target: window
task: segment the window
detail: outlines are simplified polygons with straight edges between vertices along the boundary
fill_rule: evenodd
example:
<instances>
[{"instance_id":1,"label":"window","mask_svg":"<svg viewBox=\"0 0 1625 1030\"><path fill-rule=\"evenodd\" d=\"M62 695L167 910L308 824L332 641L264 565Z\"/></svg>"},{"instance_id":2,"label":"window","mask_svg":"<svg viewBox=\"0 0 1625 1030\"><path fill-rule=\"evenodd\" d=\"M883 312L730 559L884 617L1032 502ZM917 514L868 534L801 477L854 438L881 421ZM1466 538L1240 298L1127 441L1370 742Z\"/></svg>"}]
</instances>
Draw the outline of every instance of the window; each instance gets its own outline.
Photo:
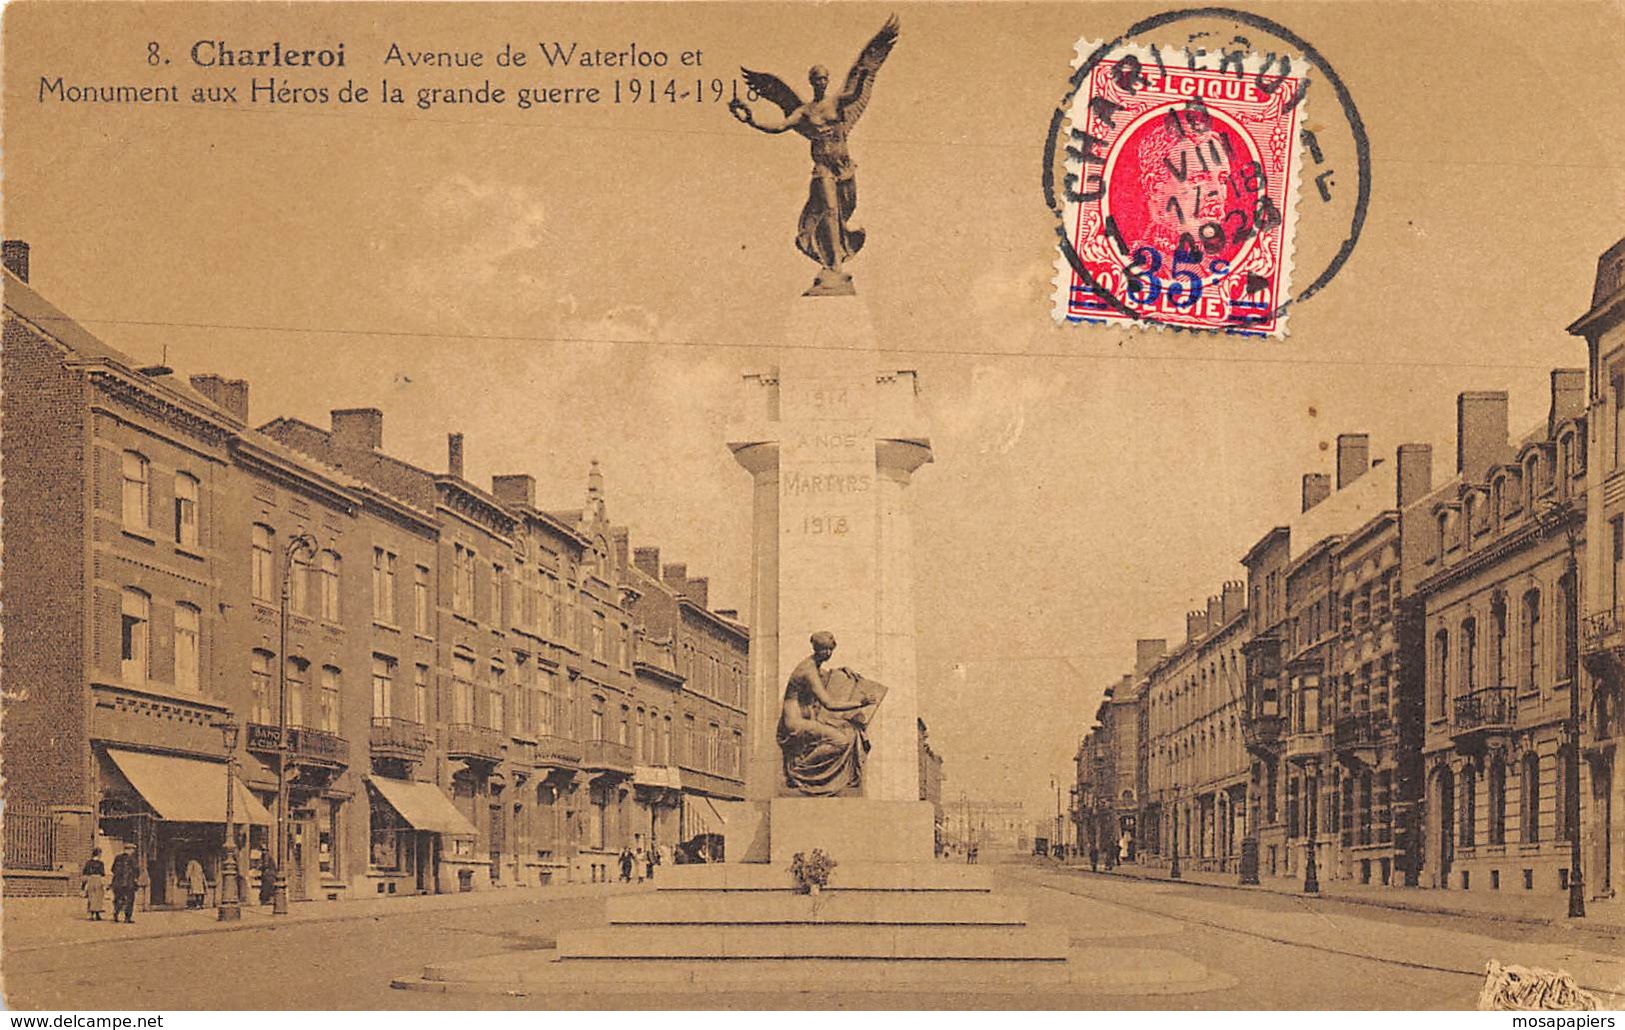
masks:
<instances>
[{"instance_id":1,"label":"window","mask_svg":"<svg viewBox=\"0 0 1625 1030\"><path fill-rule=\"evenodd\" d=\"M1521 804L1521 820L1522 840L1526 843L1537 843L1540 839L1540 815L1541 801L1540 762L1538 754L1530 753L1525 756L1522 763Z\"/></svg>"},{"instance_id":2,"label":"window","mask_svg":"<svg viewBox=\"0 0 1625 1030\"><path fill-rule=\"evenodd\" d=\"M176 605L174 619L175 644L174 657L174 684L177 689L194 693L198 691L200 682L200 610L190 605L183 603Z\"/></svg>"},{"instance_id":3,"label":"window","mask_svg":"<svg viewBox=\"0 0 1625 1030\"><path fill-rule=\"evenodd\" d=\"M633 761L639 765L651 760L651 756L647 755L645 745L645 736L647 724L647 712L640 706L636 711L636 723L631 742L633 747Z\"/></svg>"},{"instance_id":4,"label":"window","mask_svg":"<svg viewBox=\"0 0 1625 1030\"><path fill-rule=\"evenodd\" d=\"M308 662L299 658L290 658L287 662L287 725L301 728L306 725L304 707Z\"/></svg>"},{"instance_id":5,"label":"window","mask_svg":"<svg viewBox=\"0 0 1625 1030\"><path fill-rule=\"evenodd\" d=\"M310 579L310 570L309 561L300 550L290 556L289 581L289 610L295 614L306 615L310 613L308 588Z\"/></svg>"},{"instance_id":6,"label":"window","mask_svg":"<svg viewBox=\"0 0 1625 1030\"><path fill-rule=\"evenodd\" d=\"M473 608L475 567L477 559L476 552L458 543L454 548L452 609L461 615L473 617Z\"/></svg>"},{"instance_id":7,"label":"window","mask_svg":"<svg viewBox=\"0 0 1625 1030\"><path fill-rule=\"evenodd\" d=\"M507 686L506 669L502 664L493 663L491 667L491 678L492 686L489 705L489 728L506 731L507 727L505 706Z\"/></svg>"},{"instance_id":8,"label":"window","mask_svg":"<svg viewBox=\"0 0 1625 1030\"><path fill-rule=\"evenodd\" d=\"M494 627L499 629L506 628L506 614L504 572L504 567L498 564L493 564L490 580L490 621Z\"/></svg>"},{"instance_id":9,"label":"window","mask_svg":"<svg viewBox=\"0 0 1625 1030\"><path fill-rule=\"evenodd\" d=\"M731 739L730 760L727 772L736 777L742 776L743 736L741 731L733 730Z\"/></svg>"},{"instance_id":10,"label":"window","mask_svg":"<svg viewBox=\"0 0 1625 1030\"><path fill-rule=\"evenodd\" d=\"M560 708L560 699L556 692L556 681L553 671L543 668L539 673L539 686L542 697L542 704L538 732L543 735L570 735Z\"/></svg>"},{"instance_id":11,"label":"window","mask_svg":"<svg viewBox=\"0 0 1625 1030\"><path fill-rule=\"evenodd\" d=\"M341 674L338 668L331 666L323 666L322 673L320 707L320 729L326 732L335 733L339 731L341 688Z\"/></svg>"},{"instance_id":12,"label":"window","mask_svg":"<svg viewBox=\"0 0 1625 1030\"><path fill-rule=\"evenodd\" d=\"M664 717L662 732L661 748L662 764L672 765L677 764L677 758L673 748L673 720L669 714Z\"/></svg>"},{"instance_id":13,"label":"window","mask_svg":"<svg viewBox=\"0 0 1625 1030\"><path fill-rule=\"evenodd\" d=\"M1612 380L1613 394L1613 435L1612 464L1615 469L1622 465L1622 451L1625 451L1625 379L1617 379Z\"/></svg>"},{"instance_id":14,"label":"window","mask_svg":"<svg viewBox=\"0 0 1625 1030\"><path fill-rule=\"evenodd\" d=\"M1494 686L1504 686L1508 683L1506 661L1507 617L1506 599L1502 596L1496 596L1492 603L1493 647L1493 663Z\"/></svg>"},{"instance_id":15,"label":"window","mask_svg":"<svg viewBox=\"0 0 1625 1030\"><path fill-rule=\"evenodd\" d=\"M1460 690L1463 695L1470 694L1476 689L1477 636L1475 619L1469 618L1462 622L1460 644Z\"/></svg>"},{"instance_id":16,"label":"window","mask_svg":"<svg viewBox=\"0 0 1625 1030\"><path fill-rule=\"evenodd\" d=\"M621 669L630 671L632 666L631 647L631 630L626 624L621 624L617 635L618 653L618 664Z\"/></svg>"},{"instance_id":17,"label":"window","mask_svg":"<svg viewBox=\"0 0 1625 1030\"><path fill-rule=\"evenodd\" d=\"M630 745L631 719L631 711L629 706L622 705L620 711L620 719L617 730L617 742L622 745Z\"/></svg>"},{"instance_id":18,"label":"window","mask_svg":"<svg viewBox=\"0 0 1625 1030\"><path fill-rule=\"evenodd\" d=\"M373 616L375 621L393 625L395 621L395 576L397 556L392 552L375 547L373 554Z\"/></svg>"},{"instance_id":19,"label":"window","mask_svg":"<svg viewBox=\"0 0 1625 1030\"><path fill-rule=\"evenodd\" d=\"M261 724L274 724L277 720L272 704L271 665L274 657L268 652L255 650L251 657L252 710L250 721Z\"/></svg>"},{"instance_id":20,"label":"window","mask_svg":"<svg viewBox=\"0 0 1625 1030\"><path fill-rule=\"evenodd\" d=\"M341 568L341 557L331 550L321 552L318 565L320 584L320 613L323 620L334 623L340 622L342 614L340 600Z\"/></svg>"},{"instance_id":21,"label":"window","mask_svg":"<svg viewBox=\"0 0 1625 1030\"><path fill-rule=\"evenodd\" d=\"M474 694L475 662L471 656L453 655L453 684L454 688L452 722L456 724L472 724L474 715Z\"/></svg>"},{"instance_id":22,"label":"window","mask_svg":"<svg viewBox=\"0 0 1625 1030\"><path fill-rule=\"evenodd\" d=\"M252 529L251 574L252 582L252 596L254 600L269 604L276 602L276 592L272 543L274 534L270 527L257 523Z\"/></svg>"},{"instance_id":23,"label":"window","mask_svg":"<svg viewBox=\"0 0 1625 1030\"><path fill-rule=\"evenodd\" d=\"M122 592L121 675L127 682L146 683L149 673L150 637L150 597L142 591L127 588Z\"/></svg>"},{"instance_id":24,"label":"window","mask_svg":"<svg viewBox=\"0 0 1625 1030\"><path fill-rule=\"evenodd\" d=\"M412 828L403 822L395 809L374 792L369 792L369 802L371 813L369 863L376 870L384 872L400 871L403 867L402 856L402 836L412 833Z\"/></svg>"},{"instance_id":25,"label":"window","mask_svg":"<svg viewBox=\"0 0 1625 1030\"><path fill-rule=\"evenodd\" d=\"M592 635L592 657L597 661L607 663L606 639L607 621L604 613L595 611L592 615L591 631Z\"/></svg>"},{"instance_id":26,"label":"window","mask_svg":"<svg viewBox=\"0 0 1625 1030\"><path fill-rule=\"evenodd\" d=\"M605 718L603 708L604 698L594 695L593 700L593 706L591 714L591 739L595 741L602 741L606 739L604 734L605 726Z\"/></svg>"},{"instance_id":27,"label":"window","mask_svg":"<svg viewBox=\"0 0 1625 1030\"><path fill-rule=\"evenodd\" d=\"M395 658L375 654L372 659L372 684L373 692L372 713L374 718L389 718L393 716L393 696L395 673L397 665Z\"/></svg>"},{"instance_id":28,"label":"window","mask_svg":"<svg viewBox=\"0 0 1625 1030\"><path fill-rule=\"evenodd\" d=\"M1523 597L1521 632L1521 651L1520 671L1524 679L1520 685L1524 690L1533 690L1539 687L1541 618L1540 591L1532 588Z\"/></svg>"},{"instance_id":29,"label":"window","mask_svg":"<svg viewBox=\"0 0 1625 1030\"><path fill-rule=\"evenodd\" d=\"M1625 565L1625 515L1612 520L1612 546L1611 605L1617 617L1621 608L1625 606Z\"/></svg>"},{"instance_id":30,"label":"window","mask_svg":"<svg viewBox=\"0 0 1625 1030\"><path fill-rule=\"evenodd\" d=\"M1443 718L1447 713L1448 696L1449 640L1448 630L1441 629L1436 632L1434 639L1432 670L1432 686L1430 707L1434 718Z\"/></svg>"},{"instance_id":31,"label":"window","mask_svg":"<svg viewBox=\"0 0 1625 1030\"><path fill-rule=\"evenodd\" d=\"M431 698L429 682L430 667L420 664L415 667L414 684L414 692L415 700L414 709L416 722L427 725L432 722L431 707Z\"/></svg>"},{"instance_id":32,"label":"window","mask_svg":"<svg viewBox=\"0 0 1625 1030\"><path fill-rule=\"evenodd\" d=\"M1499 758L1491 763L1488 788L1489 818L1489 842L1493 845L1502 845L1506 844L1505 831L1505 805L1506 773L1505 766Z\"/></svg>"},{"instance_id":33,"label":"window","mask_svg":"<svg viewBox=\"0 0 1625 1030\"><path fill-rule=\"evenodd\" d=\"M1462 771L1457 796L1457 802L1459 806L1459 825L1457 840L1460 847L1471 848L1476 846L1476 771L1470 763Z\"/></svg>"},{"instance_id":34,"label":"window","mask_svg":"<svg viewBox=\"0 0 1625 1030\"><path fill-rule=\"evenodd\" d=\"M422 565L416 565L414 571L414 627L417 633L427 636L431 635L430 620L430 569Z\"/></svg>"},{"instance_id":35,"label":"window","mask_svg":"<svg viewBox=\"0 0 1625 1030\"><path fill-rule=\"evenodd\" d=\"M174 513L174 542L183 547L197 548L199 542L198 515L199 481L187 473L179 473L175 480Z\"/></svg>"},{"instance_id":36,"label":"window","mask_svg":"<svg viewBox=\"0 0 1625 1030\"><path fill-rule=\"evenodd\" d=\"M150 525L150 502L151 496L150 465L146 457L134 451L124 451L122 462L122 521L125 529L140 532L146 532Z\"/></svg>"}]
</instances>

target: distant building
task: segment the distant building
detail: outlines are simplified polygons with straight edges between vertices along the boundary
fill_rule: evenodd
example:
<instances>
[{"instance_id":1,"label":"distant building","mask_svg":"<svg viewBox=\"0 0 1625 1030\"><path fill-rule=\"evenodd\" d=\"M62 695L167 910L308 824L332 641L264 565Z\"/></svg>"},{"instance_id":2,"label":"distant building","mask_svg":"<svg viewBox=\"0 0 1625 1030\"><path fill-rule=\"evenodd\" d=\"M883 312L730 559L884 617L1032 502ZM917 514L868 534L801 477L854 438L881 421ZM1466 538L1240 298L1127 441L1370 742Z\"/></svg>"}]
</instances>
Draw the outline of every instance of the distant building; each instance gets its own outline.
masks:
<instances>
[{"instance_id":1,"label":"distant building","mask_svg":"<svg viewBox=\"0 0 1625 1030\"><path fill-rule=\"evenodd\" d=\"M943 771L943 758L935 752L929 741L927 726L923 719L917 719L918 778L920 786L920 800L932 802L936 844L939 851L944 840Z\"/></svg>"}]
</instances>

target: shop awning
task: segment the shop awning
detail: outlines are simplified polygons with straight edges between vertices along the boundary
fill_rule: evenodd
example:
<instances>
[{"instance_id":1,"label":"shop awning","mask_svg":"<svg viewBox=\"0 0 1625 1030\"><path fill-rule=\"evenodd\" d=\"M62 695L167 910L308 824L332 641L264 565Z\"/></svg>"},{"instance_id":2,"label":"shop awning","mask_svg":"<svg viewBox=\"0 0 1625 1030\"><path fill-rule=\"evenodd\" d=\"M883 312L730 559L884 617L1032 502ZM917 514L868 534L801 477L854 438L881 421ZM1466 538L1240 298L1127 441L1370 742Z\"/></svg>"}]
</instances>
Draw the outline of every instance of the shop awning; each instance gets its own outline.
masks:
<instances>
[{"instance_id":1,"label":"shop awning","mask_svg":"<svg viewBox=\"0 0 1625 1030\"><path fill-rule=\"evenodd\" d=\"M369 774L366 779L409 825L418 830L470 837L477 836L477 830L438 788L432 784L409 781Z\"/></svg>"},{"instance_id":2,"label":"shop awning","mask_svg":"<svg viewBox=\"0 0 1625 1030\"><path fill-rule=\"evenodd\" d=\"M679 769L675 766L661 766L635 765L634 770L633 781L635 785L653 788L680 790L682 786Z\"/></svg>"},{"instance_id":3,"label":"shop awning","mask_svg":"<svg viewBox=\"0 0 1625 1030\"><path fill-rule=\"evenodd\" d=\"M107 754L127 780L162 820L225 824L226 764L215 762L113 748L107 748ZM238 823L269 826L274 822L265 807L253 796L240 778L233 783L233 820Z\"/></svg>"}]
</instances>

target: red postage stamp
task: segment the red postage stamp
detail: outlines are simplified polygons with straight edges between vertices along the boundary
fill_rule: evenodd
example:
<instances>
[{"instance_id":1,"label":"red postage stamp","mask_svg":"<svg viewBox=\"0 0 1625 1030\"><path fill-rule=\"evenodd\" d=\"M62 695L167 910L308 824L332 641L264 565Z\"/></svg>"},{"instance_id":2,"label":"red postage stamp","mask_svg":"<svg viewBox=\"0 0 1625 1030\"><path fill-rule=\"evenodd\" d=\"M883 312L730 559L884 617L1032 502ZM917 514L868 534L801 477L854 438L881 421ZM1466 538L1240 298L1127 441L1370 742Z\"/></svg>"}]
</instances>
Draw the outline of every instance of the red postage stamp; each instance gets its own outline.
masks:
<instances>
[{"instance_id":1,"label":"red postage stamp","mask_svg":"<svg viewBox=\"0 0 1625 1030\"><path fill-rule=\"evenodd\" d=\"M1263 336L1284 337L1296 214L1299 126L1304 116L1304 80L1291 74L1291 59L1240 55L1216 65L1200 66L1185 53L1121 46L1094 64L1072 101L1067 141L1065 229L1081 270L1063 250L1057 268L1054 314L1059 321L1168 326ZM1080 42L1079 63L1096 47Z\"/></svg>"}]
</instances>

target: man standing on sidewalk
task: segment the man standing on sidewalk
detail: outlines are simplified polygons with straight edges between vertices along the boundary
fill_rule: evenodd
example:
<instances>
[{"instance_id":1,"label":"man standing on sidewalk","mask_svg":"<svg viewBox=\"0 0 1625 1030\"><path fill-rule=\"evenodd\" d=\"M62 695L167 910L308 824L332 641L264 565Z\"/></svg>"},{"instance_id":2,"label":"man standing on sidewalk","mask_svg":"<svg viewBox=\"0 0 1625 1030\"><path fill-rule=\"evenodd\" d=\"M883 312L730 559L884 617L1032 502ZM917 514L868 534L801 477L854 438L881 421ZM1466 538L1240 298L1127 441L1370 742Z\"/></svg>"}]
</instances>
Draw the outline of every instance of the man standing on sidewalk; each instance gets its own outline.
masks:
<instances>
[{"instance_id":1,"label":"man standing on sidewalk","mask_svg":"<svg viewBox=\"0 0 1625 1030\"><path fill-rule=\"evenodd\" d=\"M138 882L138 872L134 844L126 844L123 852L114 858L111 874L111 883L113 894L114 923L118 921L120 912L124 913L126 923L133 923L133 911Z\"/></svg>"}]
</instances>

